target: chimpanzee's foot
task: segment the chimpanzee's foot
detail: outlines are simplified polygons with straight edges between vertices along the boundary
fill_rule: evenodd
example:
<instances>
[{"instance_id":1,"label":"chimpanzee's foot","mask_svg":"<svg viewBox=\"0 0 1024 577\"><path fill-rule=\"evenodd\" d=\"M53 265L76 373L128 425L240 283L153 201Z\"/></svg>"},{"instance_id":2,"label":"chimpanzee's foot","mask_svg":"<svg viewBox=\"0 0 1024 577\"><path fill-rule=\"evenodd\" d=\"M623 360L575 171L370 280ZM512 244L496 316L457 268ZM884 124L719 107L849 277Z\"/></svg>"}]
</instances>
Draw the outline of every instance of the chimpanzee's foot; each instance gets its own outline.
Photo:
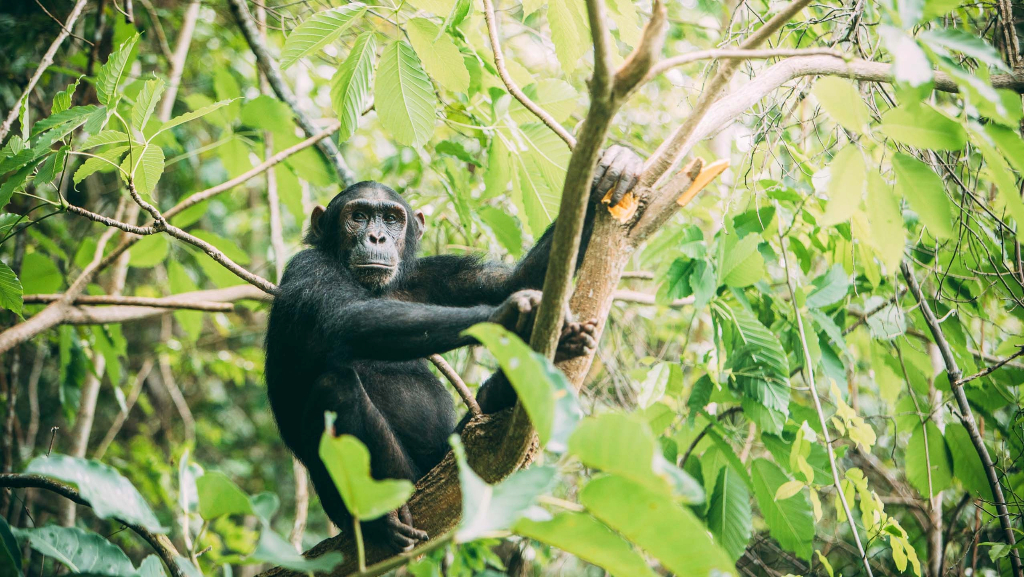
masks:
<instances>
[{"instance_id":1,"label":"chimpanzee's foot","mask_svg":"<svg viewBox=\"0 0 1024 577\"><path fill-rule=\"evenodd\" d=\"M597 329L598 323L597 318L582 322L567 322L563 328L555 356L555 363L590 354L597 346Z\"/></svg>"}]
</instances>

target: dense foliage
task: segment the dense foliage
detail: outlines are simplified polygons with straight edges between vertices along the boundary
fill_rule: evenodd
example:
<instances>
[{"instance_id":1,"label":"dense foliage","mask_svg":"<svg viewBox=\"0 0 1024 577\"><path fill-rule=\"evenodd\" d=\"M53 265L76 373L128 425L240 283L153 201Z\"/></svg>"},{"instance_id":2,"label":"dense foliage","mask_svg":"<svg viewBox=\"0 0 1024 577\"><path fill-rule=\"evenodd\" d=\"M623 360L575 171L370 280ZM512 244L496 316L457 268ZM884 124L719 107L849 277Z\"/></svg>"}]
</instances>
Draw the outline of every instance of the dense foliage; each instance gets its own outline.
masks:
<instances>
[{"instance_id":1,"label":"dense foliage","mask_svg":"<svg viewBox=\"0 0 1024 577\"><path fill-rule=\"evenodd\" d=\"M773 24L783 2L668 2L664 56L615 115L606 139L650 156L692 119L700 141L683 152L729 163L708 163L691 190L705 189L643 243L629 260L583 388L517 337L489 324L470 329L483 346L444 355L473 388L499 365L509 376L540 439L533 464L492 485L453 436L463 503L459 525L411 554L375 567L420 575L692 575L1017 574L1024 519L1024 230L1021 50L1020 5L952 0L799 1L794 19ZM0 463L0 574L187 575L253 575L259 567L328 572L346 560L337 550L309 559L298 554L336 533L306 488L269 415L262 374L262 340L268 303L285 262L299 250L310 211L357 178L383 181L428 215L424 253L481 253L511 262L559 215L565 177L582 124L591 121L595 37L611 28L610 66L628 66L661 2L543 0L407 0L381 2L55 1L9 3L0 8L0 180ZM368 452L355 438L325 436L320 450L350 510L361 520L375 519L410 499L411 483L370 478ZM730 54L706 50L741 47L760 30L771 30L759 53ZM638 195L672 189L645 182Z\"/></svg>"}]
</instances>

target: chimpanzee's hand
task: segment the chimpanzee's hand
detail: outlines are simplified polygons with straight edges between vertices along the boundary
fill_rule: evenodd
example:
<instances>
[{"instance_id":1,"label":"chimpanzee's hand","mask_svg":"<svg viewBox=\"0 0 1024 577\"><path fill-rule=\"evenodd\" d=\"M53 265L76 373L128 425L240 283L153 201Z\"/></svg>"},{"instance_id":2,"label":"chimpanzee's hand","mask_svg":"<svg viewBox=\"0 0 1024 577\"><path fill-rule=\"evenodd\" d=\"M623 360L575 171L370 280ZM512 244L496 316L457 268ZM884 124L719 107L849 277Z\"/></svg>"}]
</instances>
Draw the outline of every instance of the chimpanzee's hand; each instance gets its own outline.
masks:
<instances>
[{"instance_id":1,"label":"chimpanzee's hand","mask_svg":"<svg viewBox=\"0 0 1024 577\"><path fill-rule=\"evenodd\" d=\"M597 345L597 318L582 322L566 322L563 328L555 355L555 362L560 362L589 354Z\"/></svg>"},{"instance_id":2,"label":"chimpanzee's hand","mask_svg":"<svg viewBox=\"0 0 1024 577\"><path fill-rule=\"evenodd\" d=\"M426 542L429 538L427 533L413 527L411 514L407 504L397 510L390 512L380 520L388 543L398 552L408 551L420 542Z\"/></svg>"},{"instance_id":3,"label":"chimpanzee's hand","mask_svg":"<svg viewBox=\"0 0 1024 577\"><path fill-rule=\"evenodd\" d=\"M497 309L491 316L489 321L499 324L507 329L516 333L521 337L528 338L533 326L536 311L541 301L542 293L536 290L521 290L510 295Z\"/></svg>"},{"instance_id":4,"label":"chimpanzee's hand","mask_svg":"<svg viewBox=\"0 0 1024 577\"><path fill-rule=\"evenodd\" d=\"M603 201L610 206L616 206L627 192L631 191L638 182L643 169L644 160L630 149L617 145L613 145L604 152L595 170L594 178L591 191L591 202ZM611 190L610 196L606 202L604 199Z\"/></svg>"}]
</instances>

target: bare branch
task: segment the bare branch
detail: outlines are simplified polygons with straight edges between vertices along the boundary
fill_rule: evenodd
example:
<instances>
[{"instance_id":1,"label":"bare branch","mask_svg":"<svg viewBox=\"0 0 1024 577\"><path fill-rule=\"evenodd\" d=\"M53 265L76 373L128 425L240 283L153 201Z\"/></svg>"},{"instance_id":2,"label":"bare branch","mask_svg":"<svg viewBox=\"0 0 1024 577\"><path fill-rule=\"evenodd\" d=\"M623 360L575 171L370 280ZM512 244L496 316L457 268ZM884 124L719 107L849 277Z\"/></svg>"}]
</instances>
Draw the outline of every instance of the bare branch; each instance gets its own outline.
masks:
<instances>
[{"instance_id":1,"label":"bare branch","mask_svg":"<svg viewBox=\"0 0 1024 577\"><path fill-rule=\"evenodd\" d=\"M18 116L24 102L27 102L28 96L32 91L47 68L52 64L54 56L63 42L70 34L72 28L89 0L78 0L71 11L57 36L43 56L39 64L19 98L12 107L0 128L0 144L3 143L14 121Z\"/></svg>"},{"instance_id":2,"label":"bare branch","mask_svg":"<svg viewBox=\"0 0 1024 577\"><path fill-rule=\"evenodd\" d=\"M960 419L967 431L984 467L992 493L997 516L1004 533L1007 544L1010 548L1010 557L1014 573L1018 577L1024 576L1018 552L1015 547L1015 537L1006 503L994 464L978 428L962 384L962 374L960 369L939 323L934 314L917 281L910 264L905 259L901 264L901 271L909 289L920 306L921 312L939 350L945 365L951 389L958 406Z\"/></svg>"},{"instance_id":3,"label":"bare branch","mask_svg":"<svg viewBox=\"0 0 1024 577\"><path fill-rule=\"evenodd\" d=\"M763 49L745 49L728 48L724 49L712 49L695 51L664 59L652 68L644 78L644 83L664 73L672 68L698 61L712 59L725 60L734 59L743 60L766 59L818 55L826 55L844 59L844 55L841 51L828 48L809 48L787 49L783 48Z\"/></svg>"},{"instance_id":4,"label":"bare branch","mask_svg":"<svg viewBox=\"0 0 1024 577\"><path fill-rule=\"evenodd\" d=\"M497 23L494 9L493 0L483 0L485 12L485 18L493 54L495 66L508 91L528 110L536 116L566 143L571 150L576 146L576 139L544 109L533 101L523 92L509 73L505 64L504 54L499 41Z\"/></svg>"},{"instance_id":5,"label":"bare branch","mask_svg":"<svg viewBox=\"0 0 1024 577\"><path fill-rule=\"evenodd\" d=\"M167 90L163 94L159 107L158 116L159 120L165 122L170 119L173 107L181 80L182 75L201 6L201 0L191 0L184 13L173 55L170 62L171 66L168 76Z\"/></svg>"},{"instance_id":6,"label":"bare branch","mask_svg":"<svg viewBox=\"0 0 1024 577\"><path fill-rule=\"evenodd\" d=\"M155 234L161 231L151 226L146 226L142 227L134 225L101 215L75 205L68 204L64 206L67 213L68 212L82 216L110 227L113 227L132 234L143 236Z\"/></svg>"},{"instance_id":7,"label":"bare branch","mask_svg":"<svg viewBox=\"0 0 1024 577\"><path fill-rule=\"evenodd\" d=\"M232 312L234 308L233 304L221 302L188 300L172 297L161 298L105 295L83 295L74 299L73 305L121 305L204 311L209 312ZM62 298L63 294L30 294L23 297L25 304L51 303Z\"/></svg>"},{"instance_id":8,"label":"bare branch","mask_svg":"<svg viewBox=\"0 0 1024 577\"><path fill-rule=\"evenodd\" d=\"M463 399L473 417L481 415L482 411L474 396L465 383L458 374L444 358L438 354L433 354L428 358L435 366L449 381Z\"/></svg>"},{"instance_id":9,"label":"bare branch","mask_svg":"<svg viewBox=\"0 0 1024 577\"><path fill-rule=\"evenodd\" d=\"M60 323L75 325L85 325L129 322L147 319L166 314L172 309L165 307L123 305L121 306L81 306L71 307ZM184 303L189 301L210 303L217 302L235 302L241 300L254 300L268 302L273 296L252 285L245 284L226 288L182 293L169 298Z\"/></svg>"}]
</instances>

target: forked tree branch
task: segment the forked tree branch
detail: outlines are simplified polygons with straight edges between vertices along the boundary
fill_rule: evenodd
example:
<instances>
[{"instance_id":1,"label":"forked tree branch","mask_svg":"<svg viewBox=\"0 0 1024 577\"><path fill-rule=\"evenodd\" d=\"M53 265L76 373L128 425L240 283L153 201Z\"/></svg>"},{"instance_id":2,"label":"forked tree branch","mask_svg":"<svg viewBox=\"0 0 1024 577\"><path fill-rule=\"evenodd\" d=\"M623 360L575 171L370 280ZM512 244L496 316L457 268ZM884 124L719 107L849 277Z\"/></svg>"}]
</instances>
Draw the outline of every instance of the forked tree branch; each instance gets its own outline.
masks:
<instances>
[{"instance_id":1,"label":"forked tree branch","mask_svg":"<svg viewBox=\"0 0 1024 577\"><path fill-rule=\"evenodd\" d=\"M942 329L920 287L909 262L905 260L901 264L901 270L910 292L918 303L925 322L928 327L941 354L952 392L958 406L960 420L968 432L972 442L985 470L992 493L996 511L1006 542L1010 549L1010 558L1015 577L1020 577L1024 574L1016 544L1013 527L995 465L990 455L979 430L963 387L962 373Z\"/></svg>"}]
</instances>

